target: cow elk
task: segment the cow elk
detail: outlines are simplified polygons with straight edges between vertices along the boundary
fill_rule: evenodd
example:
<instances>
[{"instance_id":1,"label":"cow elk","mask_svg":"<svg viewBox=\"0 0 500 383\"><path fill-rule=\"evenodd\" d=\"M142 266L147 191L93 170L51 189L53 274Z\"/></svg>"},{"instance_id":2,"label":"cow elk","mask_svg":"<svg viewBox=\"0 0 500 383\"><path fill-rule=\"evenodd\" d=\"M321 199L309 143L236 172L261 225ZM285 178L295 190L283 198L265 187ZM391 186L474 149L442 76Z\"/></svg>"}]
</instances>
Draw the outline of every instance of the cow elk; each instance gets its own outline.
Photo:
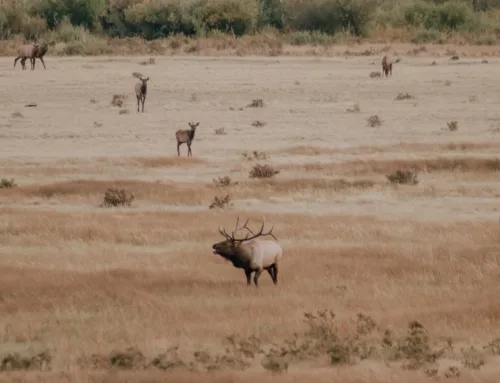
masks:
<instances>
[{"instance_id":1,"label":"cow elk","mask_svg":"<svg viewBox=\"0 0 500 383\"><path fill-rule=\"evenodd\" d=\"M52 44L54 42L52 41L48 43L42 42L38 38L35 44L29 44L23 45L18 48L18 54L14 61L14 68L18 60L21 59L22 70L26 70L25 61L29 58L31 65L31 70L35 70L35 64L36 58L39 58L43 65L45 70L46 68L43 57L46 53L48 49L48 45Z\"/></svg>"},{"instance_id":2,"label":"cow elk","mask_svg":"<svg viewBox=\"0 0 500 383\"><path fill-rule=\"evenodd\" d=\"M386 77L390 74L391 78L392 76L392 68L393 64L399 62L400 60L401 59L397 59L396 61L391 60L393 59L385 54L382 60L382 70Z\"/></svg>"},{"instance_id":3,"label":"cow elk","mask_svg":"<svg viewBox=\"0 0 500 383\"><path fill-rule=\"evenodd\" d=\"M247 225L248 219L241 228L238 227L239 221L239 216L236 222L236 228L230 235L221 227L218 228L220 234L226 238L224 241L216 243L212 246L213 253L219 255L232 263L234 267L244 270L246 277L248 286L251 286L251 274L255 272L253 280L256 287L258 287L258 281L264 269L267 271L271 277L274 284L278 285L278 273L282 256L282 248L278 243L271 240L264 240L259 237L269 235L276 239L272 232L274 226L267 232L263 233L264 225L264 221L258 233L254 233ZM247 236L240 238L236 238L234 232L242 229L247 229Z\"/></svg>"},{"instance_id":4,"label":"cow elk","mask_svg":"<svg viewBox=\"0 0 500 383\"><path fill-rule=\"evenodd\" d=\"M147 93L147 83L149 79L149 77L145 79L142 78L142 77L138 77L140 81L136 83L135 87L135 91L137 100L137 112L139 112L139 105L141 101L142 103L142 112L144 112L144 105Z\"/></svg>"},{"instance_id":5,"label":"cow elk","mask_svg":"<svg viewBox=\"0 0 500 383\"><path fill-rule=\"evenodd\" d=\"M177 130L175 134L177 142L177 146L178 156L180 156L180 145L185 142L188 147L188 156L192 156L191 147L192 141L194 140L196 129L199 125L199 122L195 123L188 122L190 123L188 123L191 129L183 130Z\"/></svg>"}]
</instances>

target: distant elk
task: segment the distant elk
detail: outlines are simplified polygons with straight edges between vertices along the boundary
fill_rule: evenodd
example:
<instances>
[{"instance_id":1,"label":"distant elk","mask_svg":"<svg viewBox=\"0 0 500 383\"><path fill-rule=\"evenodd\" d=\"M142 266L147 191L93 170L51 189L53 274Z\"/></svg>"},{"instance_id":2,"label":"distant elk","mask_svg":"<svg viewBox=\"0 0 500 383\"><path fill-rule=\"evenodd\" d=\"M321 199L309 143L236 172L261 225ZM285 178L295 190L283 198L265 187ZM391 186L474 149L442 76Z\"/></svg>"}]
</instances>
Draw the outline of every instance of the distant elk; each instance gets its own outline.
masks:
<instances>
[{"instance_id":1,"label":"distant elk","mask_svg":"<svg viewBox=\"0 0 500 383\"><path fill-rule=\"evenodd\" d=\"M35 70L35 62L36 58L39 58L43 65L45 70L46 68L43 57L46 53L48 49L48 45L52 44L54 41L48 43L43 41L38 40L38 37L34 44L29 44L23 45L18 48L18 54L14 61L14 69L17 62L20 58L21 60L22 69L25 70L26 68L25 63L26 59L30 59L31 66L31 70Z\"/></svg>"},{"instance_id":2,"label":"distant elk","mask_svg":"<svg viewBox=\"0 0 500 383\"><path fill-rule=\"evenodd\" d=\"M144 106L147 93L147 83L149 79L149 77L145 79L142 78L142 77L138 77L140 81L136 83L135 87L135 91L137 100L137 112L139 112L139 105L141 101L142 103L142 112L144 112Z\"/></svg>"},{"instance_id":3,"label":"distant elk","mask_svg":"<svg viewBox=\"0 0 500 383\"><path fill-rule=\"evenodd\" d=\"M199 125L199 122L195 123L190 122L188 123L191 129L183 130L177 130L175 134L177 142L177 146L178 156L180 156L180 145L184 143L186 143L186 144L188 148L188 156L192 156L191 147L192 141L194 140L196 129Z\"/></svg>"},{"instance_id":4,"label":"distant elk","mask_svg":"<svg viewBox=\"0 0 500 383\"><path fill-rule=\"evenodd\" d=\"M391 78L392 76L392 69L393 63L396 63L400 61L399 57L396 61L391 60L393 59L392 58L386 55L385 55L382 60L382 70L386 77L390 74Z\"/></svg>"},{"instance_id":5,"label":"distant elk","mask_svg":"<svg viewBox=\"0 0 500 383\"><path fill-rule=\"evenodd\" d=\"M248 219L241 229L238 227L239 221L239 215L236 222L236 228L230 235L221 227L219 227L219 233L224 236L227 240L212 245L213 253L219 255L232 263L234 267L239 268L244 270L247 281L247 285L251 286L251 274L255 272L253 281L256 287L258 287L258 281L264 269L267 271L271 277L274 284L278 285L278 275L279 267L283 254L281 246L276 241L259 239L263 236L269 235L276 239L272 232L274 225L267 233L263 233L264 221L259 231L255 234L247 225ZM245 238L235 238L234 232L242 229L246 229L248 233Z\"/></svg>"}]
</instances>

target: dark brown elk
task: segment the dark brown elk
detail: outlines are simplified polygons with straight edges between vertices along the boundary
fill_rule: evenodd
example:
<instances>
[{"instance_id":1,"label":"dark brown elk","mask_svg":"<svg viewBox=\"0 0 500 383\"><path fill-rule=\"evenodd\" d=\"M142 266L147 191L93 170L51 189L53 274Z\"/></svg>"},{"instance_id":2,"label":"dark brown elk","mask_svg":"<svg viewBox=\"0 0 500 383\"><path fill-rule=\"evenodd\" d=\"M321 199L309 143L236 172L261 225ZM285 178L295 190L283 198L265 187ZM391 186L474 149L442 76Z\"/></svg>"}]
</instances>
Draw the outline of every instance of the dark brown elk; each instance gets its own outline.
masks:
<instances>
[{"instance_id":1,"label":"dark brown elk","mask_svg":"<svg viewBox=\"0 0 500 383\"><path fill-rule=\"evenodd\" d=\"M258 287L258 281L264 269L268 272L274 284L278 285L278 272L283 253L281 247L278 243L271 240L264 240L259 237L269 235L276 239L272 232L274 226L267 232L263 233L264 225L264 221L259 231L255 234L247 225L249 220L240 228L238 227L239 221L239 216L236 223L236 228L230 235L220 226L218 232L226 238L224 241L216 243L212 246L213 253L219 255L232 263L234 267L244 270L247 281L247 285L251 286L251 275L255 272L253 280L256 287ZM234 232L243 229L247 229L247 236L240 238L236 238Z\"/></svg>"},{"instance_id":2,"label":"dark brown elk","mask_svg":"<svg viewBox=\"0 0 500 383\"><path fill-rule=\"evenodd\" d=\"M177 146L178 156L180 156L180 145L185 142L188 148L188 156L192 156L191 147L192 141L194 140L196 129L199 125L199 122L195 123L190 122L188 123L191 129L183 130L177 130L175 134L177 142Z\"/></svg>"},{"instance_id":3,"label":"dark brown elk","mask_svg":"<svg viewBox=\"0 0 500 383\"><path fill-rule=\"evenodd\" d=\"M387 78L390 73L391 78L392 76L392 69L393 63L396 63L400 61L400 59L398 59L395 61L392 60L392 58L386 55L385 55L382 60L382 70Z\"/></svg>"},{"instance_id":4,"label":"dark brown elk","mask_svg":"<svg viewBox=\"0 0 500 383\"><path fill-rule=\"evenodd\" d=\"M149 79L149 77L145 79L142 78L142 77L138 77L140 81L136 83L135 87L135 91L137 100L137 112L139 112L139 105L141 101L142 103L142 112L144 112L144 105L147 93L147 83Z\"/></svg>"},{"instance_id":5,"label":"dark brown elk","mask_svg":"<svg viewBox=\"0 0 500 383\"><path fill-rule=\"evenodd\" d=\"M38 40L38 38L35 44L29 44L23 45L18 48L18 54L14 61L14 68L18 60L21 59L21 64L24 71L26 68L25 63L26 59L30 59L31 66L31 70L35 70L35 62L36 58L39 58L43 65L45 70L46 68L43 57L46 53L48 49L48 45L52 44L54 42L52 41L48 43Z\"/></svg>"}]
</instances>

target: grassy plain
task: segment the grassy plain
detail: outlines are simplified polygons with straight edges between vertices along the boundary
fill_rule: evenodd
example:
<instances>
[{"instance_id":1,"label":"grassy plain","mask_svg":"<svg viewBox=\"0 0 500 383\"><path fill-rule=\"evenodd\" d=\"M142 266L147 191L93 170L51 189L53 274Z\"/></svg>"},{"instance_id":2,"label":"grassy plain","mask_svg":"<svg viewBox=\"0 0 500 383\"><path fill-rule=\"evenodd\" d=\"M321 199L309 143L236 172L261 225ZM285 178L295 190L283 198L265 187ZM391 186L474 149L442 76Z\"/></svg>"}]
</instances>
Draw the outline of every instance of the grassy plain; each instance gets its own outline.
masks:
<instances>
[{"instance_id":1,"label":"grassy plain","mask_svg":"<svg viewBox=\"0 0 500 383\"><path fill-rule=\"evenodd\" d=\"M323 381L362 382L425 382L441 377L465 381L493 382L498 378L500 346L499 267L500 119L495 79L500 63L494 58L485 63L474 53L453 62L445 52L410 54L400 46L401 63L395 64L392 78L370 78L369 73L380 70L381 56L298 57L155 57L154 64L139 65L149 57L46 57L47 71L37 62L36 71L12 69L12 58L0 59L0 74L4 88L1 126L0 177L15 180L17 187L0 189L0 368L15 370L0 375L6 381L164 381L166 376L177 382ZM217 225L231 229L238 214L273 224L284 254L278 287L263 273L259 289L246 287L244 274L210 252L212 243L221 240ZM130 207L100 208L107 187L123 187L136 196ZM185 145L177 159L174 131L188 128L188 121L200 121L189 160ZM133 71L150 77L145 113L136 113ZM418 170L418 185L394 185L385 176L407 167ZM255 163L268 164L281 171L271 180L250 179L247 174ZM230 194L233 206L224 210L207 208L215 197ZM239 184L227 187L215 186L212 179L227 176ZM110 105L114 94L128 95L122 108ZM382 125L370 127L366 119L378 114ZM318 316L317 310L333 310L335 318ZM247 107L256 99L263 99L263 107ZM449 121L457 121L457 130L448 129ZM251 159L254 150L267 159ZM414 97L397 101L400 92ZM304 322L304 312L316 315ZM287 371L273 376L266 370Z\"/></svg>"}]
</instances>

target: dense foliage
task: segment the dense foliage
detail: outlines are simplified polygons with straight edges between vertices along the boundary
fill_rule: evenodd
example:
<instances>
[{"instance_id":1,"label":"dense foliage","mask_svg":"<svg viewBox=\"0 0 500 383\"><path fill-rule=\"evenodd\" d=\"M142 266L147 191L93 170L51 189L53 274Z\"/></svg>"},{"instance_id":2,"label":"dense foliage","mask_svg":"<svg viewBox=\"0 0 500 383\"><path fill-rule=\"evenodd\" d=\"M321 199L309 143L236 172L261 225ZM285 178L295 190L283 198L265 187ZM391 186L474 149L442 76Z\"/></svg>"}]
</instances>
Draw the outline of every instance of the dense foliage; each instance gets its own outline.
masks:
<instances>
[{"instance_id":1,"label":"dense foliage","mask_svg":"<svg viewBox=\"0 0 500 383\"><path fill-rule=\"evenodd\" d=\"M355 36L367 36L375 26L381 28L390 27L419 29L423 31L461 31L468 32L488 29L497 33L500 29L496 9L500 7L500 0L148 0L28 0L23 7L0 8L0 37L5 38L18 34L28 38L51 31L72 27L91 32L116 37L139 36L149 40L160 38L175 34L183 34L189 36L205 36L215 33L228 33L237 36L254 33L264 28L272 27L285 32L333 34L348 33Z\"/></svg>"}]
</instances>

